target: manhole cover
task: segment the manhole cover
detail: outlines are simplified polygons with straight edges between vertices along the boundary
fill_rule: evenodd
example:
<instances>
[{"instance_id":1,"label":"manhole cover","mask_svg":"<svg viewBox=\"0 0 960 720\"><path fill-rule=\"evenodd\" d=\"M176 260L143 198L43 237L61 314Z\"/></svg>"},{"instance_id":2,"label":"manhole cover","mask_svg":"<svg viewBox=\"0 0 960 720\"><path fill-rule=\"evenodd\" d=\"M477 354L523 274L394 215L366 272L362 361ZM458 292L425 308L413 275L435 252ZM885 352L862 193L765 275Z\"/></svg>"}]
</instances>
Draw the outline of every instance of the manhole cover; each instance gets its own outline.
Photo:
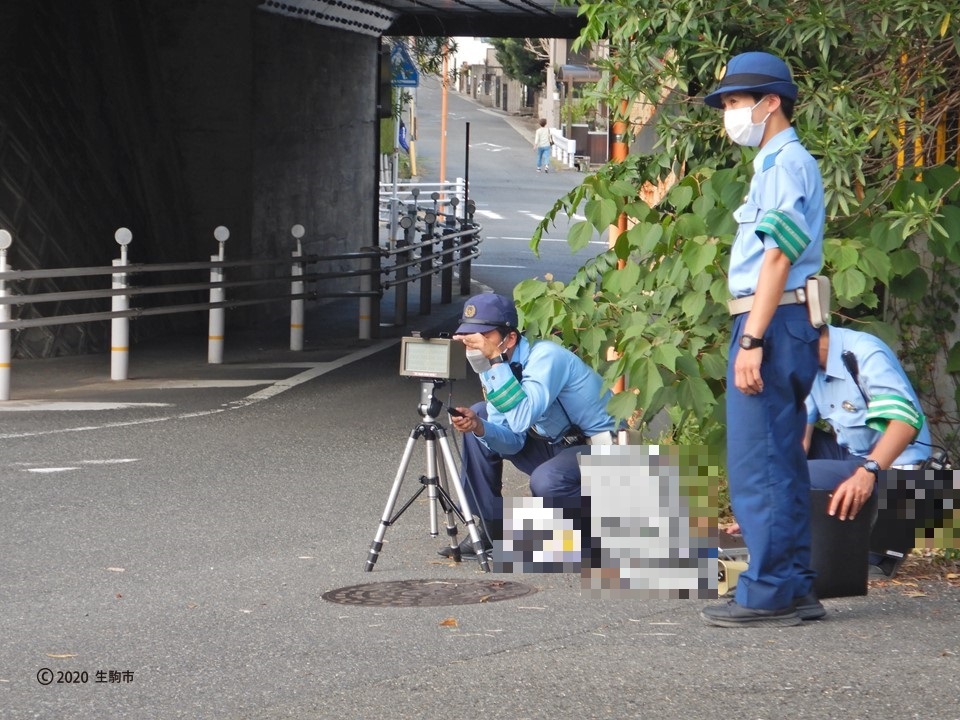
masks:
<instances>
[{"instance_id":1,"label":"manhole cover","mask_svg":"<svg viewBox=\"0 0 960 720\"><path fill-rule=\"evenodd\" d=\"M328 591L321 596L325 600L339 604L352 605L392 607L426 607L475 604L519 598L537 592L534 587L517 582L497 580L490 581L406 580L357 585Z\"/></svg>"}]
</instances>

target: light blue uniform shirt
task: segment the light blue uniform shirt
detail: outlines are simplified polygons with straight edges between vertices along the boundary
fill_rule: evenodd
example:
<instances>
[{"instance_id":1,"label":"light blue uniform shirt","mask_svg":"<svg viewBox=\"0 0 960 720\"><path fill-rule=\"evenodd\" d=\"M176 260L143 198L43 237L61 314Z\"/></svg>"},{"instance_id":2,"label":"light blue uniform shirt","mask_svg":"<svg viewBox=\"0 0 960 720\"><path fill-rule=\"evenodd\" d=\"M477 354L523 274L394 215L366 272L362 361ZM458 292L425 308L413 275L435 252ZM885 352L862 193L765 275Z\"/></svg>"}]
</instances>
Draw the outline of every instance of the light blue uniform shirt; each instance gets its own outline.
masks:
<instances>
[{"instance_id":1,"label":"light blue uniform shirt","mask_svg":"<svg viewBox=\"0 0 960 720\"><path fill-rule=\"evenodd\" d=\"M792 290L803 286L807 277L818 273L822 265L824 221L825 215L822 176L815 160L799 141L794 128L788 128L777 134L767 142L754 159L754 172L745 202L734 213L738 228L731 254L728 285L733 298L755 294L764 252L769 249L780 248L792 262L784 290Z\"/></svg>"},{"instance_id":2,"label":"light blue uniform shirt","mask_svg":"<svg viewBox=\"0 0 960 720\"><path fill-rule=\"evenodd\" d=\"M874 335L841 328L829 327L829 344L826 370L819 370L806 403L808 424L821 417L829 423L836 433L838 444L857 456L867 456L882 436L882 429L891 418L912 424L919 431L915 439L892 464L896 466L920 464L930 456L930 448L917 442L929 444L931 440L919 400L900 363L891 349ZM851 351L857 359L860 381L870 400L869 406L842 361L843 351Z\"/></svg>"},{"instance_id":3,"label":"light blue uniform shirt","mask_svg":"<svg viewBox=\"0 0 960 720\"><path fill-rule=\"evenodd\" d=\"M518 382L509 364L500 363L479 375L487 401L488 418L484 423L484 435L478 439L489 449L502 455L514 455L524 447L527 430L532 427L540 434L551 439L558 439L571 424L576 425L589 437L615 428L615 422L605 409L611 394L609 390L602 393L602 378L572 352L549 340L542 340L532 344L521 337L510 362L523 365L522 379Z\"/></svg>"}]
</instances>

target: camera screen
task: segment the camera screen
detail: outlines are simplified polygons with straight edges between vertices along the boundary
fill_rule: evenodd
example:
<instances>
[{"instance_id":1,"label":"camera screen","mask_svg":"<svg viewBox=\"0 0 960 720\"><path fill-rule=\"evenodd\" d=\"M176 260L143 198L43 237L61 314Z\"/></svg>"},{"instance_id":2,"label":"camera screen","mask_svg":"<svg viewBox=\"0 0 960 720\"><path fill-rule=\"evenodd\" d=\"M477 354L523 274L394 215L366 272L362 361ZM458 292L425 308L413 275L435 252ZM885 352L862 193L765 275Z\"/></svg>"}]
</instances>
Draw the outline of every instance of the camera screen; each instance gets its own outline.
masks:
<instances>
[{"instance_id":1,"label":"camera screen","mask_svg":"<svg viewBox=\"0 0 960 720\"><path fill-rule=\"evenodd\" d=\"M403 366L408 373L430 377L445 377L448 373L448 346L444 344L416 343L406 343L404 347L404 359Z\"/></svg>"}]
</instances>

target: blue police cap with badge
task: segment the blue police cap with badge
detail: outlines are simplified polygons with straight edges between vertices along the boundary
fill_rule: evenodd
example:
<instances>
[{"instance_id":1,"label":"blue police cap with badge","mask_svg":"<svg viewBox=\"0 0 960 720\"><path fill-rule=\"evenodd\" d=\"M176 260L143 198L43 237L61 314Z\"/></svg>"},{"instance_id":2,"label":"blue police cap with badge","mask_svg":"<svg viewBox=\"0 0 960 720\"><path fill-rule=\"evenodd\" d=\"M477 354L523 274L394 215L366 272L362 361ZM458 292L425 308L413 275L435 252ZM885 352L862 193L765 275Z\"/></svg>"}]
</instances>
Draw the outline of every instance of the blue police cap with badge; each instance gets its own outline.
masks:
<instances>
[{"instance_id":1,"label":"blue police cap with badge","mask_svg":"<svg viewBox=\"0 0 960 720\"><path fill-rule=\"evenodd\" d=\"M510 298L500 295L487 293L471 297L465 303L460 323L455 333L460 335L464 334L483 333L499 328L518 328L518 315L513 302Z\"/></svg>"},{"instance_id":2,"label":"blue police cap with badge","mask_svg":"<svg viewBox=\"0 0 960 720\"><path fill-rule=\"evenodd\" d=\"M709 107L722 108L721 96L726 93L743 92L771 93L793 100L797 98L798 88L793 81L788 65L780 58L765 52L745 52L734 57L728 62L725 73L716 89L703 99Z\"/></svg>"}]
</instances>

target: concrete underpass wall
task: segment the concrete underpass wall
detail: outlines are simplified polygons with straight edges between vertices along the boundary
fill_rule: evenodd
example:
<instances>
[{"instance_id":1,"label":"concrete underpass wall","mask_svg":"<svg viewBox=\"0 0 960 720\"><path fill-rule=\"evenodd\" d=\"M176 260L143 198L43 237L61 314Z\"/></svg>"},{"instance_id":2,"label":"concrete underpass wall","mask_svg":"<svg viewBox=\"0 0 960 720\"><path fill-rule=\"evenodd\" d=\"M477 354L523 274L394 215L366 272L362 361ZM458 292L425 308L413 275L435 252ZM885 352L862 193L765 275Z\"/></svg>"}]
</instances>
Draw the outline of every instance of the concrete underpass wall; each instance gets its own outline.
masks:
<instances>
[{"instance_id":1,"label":"concrete underpass wall","mask_svg":"<svg viewBox=\"0 0 960 720\"><path fill-rule=\"evenodd\" d=\"M4 0L0 5L0 225L15 236L9 259L15 269L108 265L119 253L112 233L121 224L132 229L131 262L203 261L217 249L211 230L220 223L231 228L227 259L289 255L289 226L298 221L307 228L308 252L354 250L374 239L376 40L259 12L256 0ZM15 335L15 357L45 356L104 350L109 345L107 322L24 331ZM196 313L133 322L132 338L205 327L205 315ZM109 310L109 300L15 308L14 317ZM263 312L235 310L227 318L234 327L261 316ZM109 277L59 285L63 289L109 286ZM16 283L18 295L41 290L40 281Z\"/></svg>"},{"instance_id":2,"label":"concrete underpass wall","mask_svg":"<svg viewBox=\"0 0 960 720\"><path fill-rule=\"evenodd\" d=\"M376 236L375 204L377 199L376 148L377 39L263 13L257 20L255 48L255 112L253 233L255 254L289 253L294 246L289 230L297 222L305 227L304 252L326 254L355 251L371 243ZM357 279L327 282L317 288L322 292L357 289ZM318 270L346 269L348 264L325 265Z\"/></svg>"},{"instance_id":3,"label":"concrete underpass wall","mask_svg":"<svg viewBox=\"0 0 960 720\"><path fill-rule=\"evenodd\" d=\"M139 2L113 3L116 8L89 0L5 0L0 6L0 223L15 236L9 259L15 269L105 265L120 254L112 236L117 226L126 225L134 231L133 257L138 260L182 256L185 245L185 206L175 148L163 120L161 87L153 65L144 61L150 57L152 35L137 12ZM31 329L15 336L15 356L44 356L103 349L106 323ZM14 317L106 310L109 302L86 301L15 308ZM14 284L17 295L65 286L49 280ZM108 288L109 277L70 282L64 289Z\"/></svg>"}]
</instances>

